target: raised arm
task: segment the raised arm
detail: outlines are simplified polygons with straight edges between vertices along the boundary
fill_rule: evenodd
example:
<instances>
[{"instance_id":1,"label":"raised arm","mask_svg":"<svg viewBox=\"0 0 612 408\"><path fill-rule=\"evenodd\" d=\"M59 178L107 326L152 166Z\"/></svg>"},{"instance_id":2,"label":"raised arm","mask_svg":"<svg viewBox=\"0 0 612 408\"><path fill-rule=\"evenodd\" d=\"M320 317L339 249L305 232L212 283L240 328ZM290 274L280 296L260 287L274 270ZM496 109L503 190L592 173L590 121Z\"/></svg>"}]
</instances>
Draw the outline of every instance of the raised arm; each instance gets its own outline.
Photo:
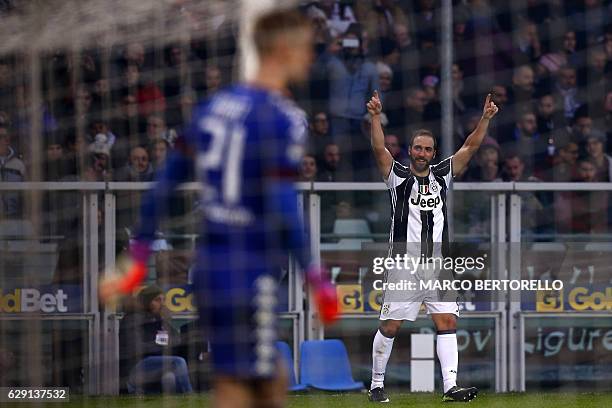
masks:
<instances>
[{"instance_id":1,"label":"raised arm","mask_svg":"<svg viewBox=\"0 0 612 408\"><path fill-rule=\"evenodd\" d=\"M483 114L477 126L471 134L466 139L463 145L455 154L452 159L453 176L460 174L467 165L470 160L479 148L486 134L490 120L498 111L498 107L491 100L491 94L488 94L483 109Z\"/></svg>"},{"instance_id":2,"label":"raised arm","mask_svg":"<svg viewBox=\"0 0 612 408\"><path fill-rule=\"evenodd\" d=\"M382 128L381 119L382 105L377 91L374 91L373 95L367 104L367 110L371 117L371 146L380 172L385 180L388 178L393 164L393 158L390 152L386 148L384 142L384 133Z\"/></svg>"}]
</instances>

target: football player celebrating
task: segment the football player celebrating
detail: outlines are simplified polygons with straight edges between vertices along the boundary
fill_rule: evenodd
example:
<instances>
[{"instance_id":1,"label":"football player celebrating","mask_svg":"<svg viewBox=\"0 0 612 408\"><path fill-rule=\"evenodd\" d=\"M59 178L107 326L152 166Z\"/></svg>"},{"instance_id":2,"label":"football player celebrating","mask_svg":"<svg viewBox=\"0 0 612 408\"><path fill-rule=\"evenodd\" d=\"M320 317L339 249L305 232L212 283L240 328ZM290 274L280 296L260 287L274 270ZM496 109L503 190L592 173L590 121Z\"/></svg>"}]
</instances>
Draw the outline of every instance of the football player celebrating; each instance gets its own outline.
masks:
<instances>
[{"instance_id":1,"label":"football player celebrating","mask_svg":"<svg viewBox=\"0 0 612 408\"><path fill-rule=\"evenodd\" d=\"M434 165L430 164L437 154L436 138L431 131L424 129L415 131L411 138L409 147L410 165L406 166L396 161L385 147L381 120L382 104L376 91L366 106L372 119L371 134L371 144L379 170L390 192L392 213L392 221L390 235L390 256L415 256L425 260L448 256L449 236L448 232L446 199L454 176L461 173L478 149L484 138L491 118L498 112L498 108L491 100L491 94L487 95L482 116L476 128L467 138L463 146L453 155ZM412 321L416 319L422 304L431 316L437 331L437 353L441 366L444 388L443 401L470 401L477 395L476 387L463 388L456 385L458 358L456 331L456 321L459 311L456 301L442 301L436 291L426 290L395 293L386 289L383 294L383 303L380 316L380 324L373 342L373 356L372 379L369 399L374 402L389 402L384 389L384 379L386 367L395 338L404 320ZM386 282L399 282L403 279L421 275L422 270L409 272L396 268L386 271Z\"/></svg>"}]
</instances>

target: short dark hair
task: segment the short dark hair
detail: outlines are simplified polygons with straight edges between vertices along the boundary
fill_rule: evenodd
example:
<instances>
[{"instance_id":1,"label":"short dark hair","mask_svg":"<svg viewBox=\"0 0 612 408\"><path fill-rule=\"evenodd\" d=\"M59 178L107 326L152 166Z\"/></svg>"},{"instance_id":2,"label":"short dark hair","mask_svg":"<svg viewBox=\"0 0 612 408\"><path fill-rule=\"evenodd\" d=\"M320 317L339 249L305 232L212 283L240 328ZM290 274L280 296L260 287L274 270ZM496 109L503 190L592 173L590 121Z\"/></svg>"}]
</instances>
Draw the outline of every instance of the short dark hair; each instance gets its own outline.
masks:
<instances>
[{"instance_id":1,"label":"short dark hair","mask_svg":"<svg viewBox=\"0 0 612 408\"><path fill-rule=\"evenodd\" d=\"M421 136L431 137L434 143L434 150L438 149L437 148L437 140L434 135L430 130L426 129L418 129L413 132L410 139L409 146L410 147L412 146L415 138Z\"/></svg>"},{"instance_id":2,"label":"short dark hair","mask_svg":"<svg viewBox=\"0 0 612 408\"><path fill-rule=\"evenodd\" d=\"M254 42L258 55L264 55L269 52L277 39L283 36L286 36L288 31L293 31L312 27L312 23L305 16L295 9L274 10L259 17L255 23L253 31L253 36Z\"/></svg>"},{"instance_id":3,"label":"short dark hair","mask_svg":"<svg viewBox=\"0 0 612 408\"><path fill-rule=\"evenodd\" d=\"M516 158L520 160L522 164L525 164L525 161L523 156L517 152L515 151L511 151L507 153L506 153L504 157L504 162Z\"/></svg>"},{"instance_id":4,"label":"short dark hair","mask_svg":"<svg viewBox=\"0 0 612 408\"><path fill-rule=\"evenodd\" d=\"M578 166L583 163L588 163L592 165L593 167L597 168L597 165L595 161L591 157L585 156L580 158L579 158L576 163L577 167Z\"/></svg>"}]
</instances>

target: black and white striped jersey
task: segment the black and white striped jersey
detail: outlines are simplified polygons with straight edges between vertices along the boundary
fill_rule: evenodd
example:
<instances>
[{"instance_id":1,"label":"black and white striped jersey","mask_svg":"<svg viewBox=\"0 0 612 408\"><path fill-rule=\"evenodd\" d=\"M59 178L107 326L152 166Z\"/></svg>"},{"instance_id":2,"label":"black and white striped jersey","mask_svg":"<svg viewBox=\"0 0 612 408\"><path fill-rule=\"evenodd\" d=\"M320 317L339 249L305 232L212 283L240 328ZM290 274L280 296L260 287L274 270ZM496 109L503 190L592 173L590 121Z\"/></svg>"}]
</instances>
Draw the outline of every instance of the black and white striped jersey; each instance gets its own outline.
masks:
<instances>
[{"instance_id":1,"label":"black and white striped jersey","mask_svg":"<svg viewBox=\"0 0 612 408\"><path fill-rule=\"evenodd\" d=\"M390 245L389 256L402 255L432 257L448 256L449 238L447 215L447 195L452 179L452 156L430 167L429 175L425 177L420 177L411 173L410 168L394 160L389 176L385 181L389 190L391 203L391 212Z\"/></svg>"}]
</instances>

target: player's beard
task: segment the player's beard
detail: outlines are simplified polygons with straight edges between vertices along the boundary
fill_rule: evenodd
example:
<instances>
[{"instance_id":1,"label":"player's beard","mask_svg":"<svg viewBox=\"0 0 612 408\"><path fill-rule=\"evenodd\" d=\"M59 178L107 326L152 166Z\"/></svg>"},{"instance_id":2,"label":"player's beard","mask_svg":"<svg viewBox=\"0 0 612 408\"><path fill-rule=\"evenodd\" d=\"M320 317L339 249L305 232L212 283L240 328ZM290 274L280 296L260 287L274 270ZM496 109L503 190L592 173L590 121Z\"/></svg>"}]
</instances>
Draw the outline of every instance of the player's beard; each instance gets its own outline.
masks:
<instances>
[{"instance_id":1,"label":"player's beard","mask_svg":"<svg viewBox=\"0 0 612 408\"><path fill-rule=\"evenodd\" d=\"M411 156L410 158L412 166L417 172L421 172L426 171L430 164L430 160L428 160L424 158L421 160L425 160L423 162L419 161Z\"/></svg>"}]
</instances>

